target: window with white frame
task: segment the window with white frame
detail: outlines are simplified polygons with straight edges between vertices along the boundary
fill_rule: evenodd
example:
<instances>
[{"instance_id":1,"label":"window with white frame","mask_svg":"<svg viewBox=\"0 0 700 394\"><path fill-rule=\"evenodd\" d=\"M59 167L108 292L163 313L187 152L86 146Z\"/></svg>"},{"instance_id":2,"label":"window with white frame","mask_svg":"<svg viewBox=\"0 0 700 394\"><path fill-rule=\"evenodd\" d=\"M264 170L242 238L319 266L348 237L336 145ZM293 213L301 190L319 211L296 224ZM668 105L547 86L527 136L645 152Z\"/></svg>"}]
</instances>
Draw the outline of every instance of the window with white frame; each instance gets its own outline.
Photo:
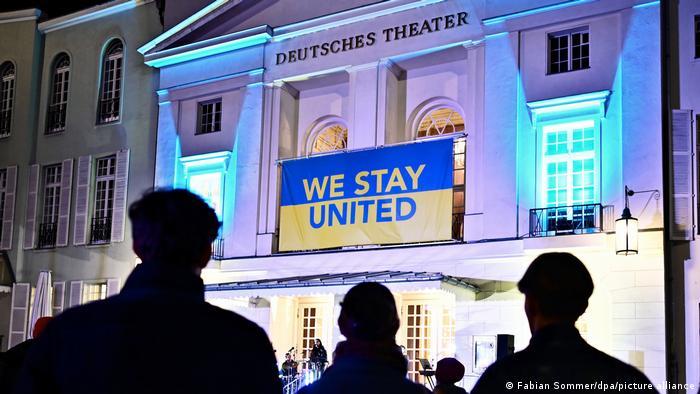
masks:
<instances>
[{"instance_id":1,"label":"window with white frame","mask_svg":"<svg viewBox=\"0 0 700 394\"><path fill-rule=\"evenodd\" d=\"M118 121L120 118L121 85L123 64L123 44L119 39L114 39L108 45L103 58L100 94L98 106L98 123L103 124Z\"/></svg>"},{"instance_id":2,"label":"window with white frame","mask_svg":"<svg viewBox=\"0 0 700 394\"><path fill-rule=\"evenodd\" d=\"M694 29L695 49L695 58L700 58L700 15L695 15L694 18Z\"/></svg>"},{"instance_id":3,"label":"window with white frame","mask_svg":"<svg viewBox=\"0 0 700 394\"><path fill-rule=\"evenodd\" d=\"M423 303L409 304L405 306L406 326L406 346L408 362L408 376L412 381L423 383L423 377L419 373L421 366L420 359L426 359L428 360L434 356L432 353L433 326L430 306Z\"/></svg>"},{"instance_id":4,"label":"window with white frame","mask_svg":"<svg viewBox=\"0 0 700 394\"><path fill-rule=\"evenodd\" d=\"M0 67L0 137L5 137L10 135L11 131L15 84L15 65L9 61L4 63Z\"/></svg>"},{"instance_id":5,"label":"window with white frame","mask_svg":"<svg viewBox=\"0 0 700 394\"><path fill-rule=\"evenodd\" d=\"M585 69L590 68L589 31L587 26L580 28L548 34L549 58L549 74L555 74L570 71Z\"/></svg>"},{"instance_id":6,"label":"window with white frame","mask_svg":"<svg viewBox=\"0 0 700 394\"><path fill-rule=\"evenodd\" d=\"M63 53L57 56L54 62L53 67L51 91L49 98L49 105L47 113L47 121L46 134L51 134L60 132L65 130L69 84L70 64L70 60L67 54Z\"/></svg>"},{"instance_id":7,"label":"window with white frame","mask_svg":"<svg viewBox=\"0 0 700 394\"><path fill-rule=\"evenodd\" d=\"M457 133L461 133L465 131L465 122L463 117L459 110L454 107L447 105L439 105L427 110L425 114L421 117L417 127L416 134L417 138L428 138ZM452 238L458 240L463 238L463 227L465 208L465 182L466 170L465 166L466 154L466 138L454 138L453 151L453 205Z\"/></svg>"},{"instance_id":8,"label":"window with white frame","mask_svg":"<svg viewBox=\"0 0 700 394\"><path fill-rule=\"evenodd\" d=\"M38 247L43 248L54 247L56 242L57 227L59 214L61 187L62 165L51 165L44 167L43 176L43 192L41 218L41 222L39 228Z\"/></svg>"},{"instance_id":9,"label":"window with white frame","mask_svg":"<svg viewBox=\"0 0 700 394\"><path fill-rule=\"evenodd\" d=\"M219 172L204 172L192 174L188 178L188 190L189 190L198 195L215 210L217 216L221 221L223 198L223 193L222 174Z\"/></svg>"},{"instance_id":10,"label":"window with white frame","mask_svg":"<svg viewBox=\"0 0 700 394\"><path fill-rule=\"evenodd\" d=\"M107 297L107 282L105 281L103 282L85 282L82 286L82 290L81 303L85 303L102 300Z\"/></svg>"},{"instance_id":11,"label":"window with white frame","mask_svg":"<svg viewBox=\"0 0 700 394\"><path fill-rule=\"evenodd\" d=\"M2 234L3 223L4 217L4 203L7 190L7 169L0 169L0 238Z\"/></svg>"},{"instance_id":12,"label":"window with white frame","mask_svg":"<svg viewBox=\"0 0 700 394\"><path fill-rule=\"evenodd\" d=\"M106 157L96 159L95 164L95 184L94 201L90 237L90 244L96 244L110 242L111 238L112 218L114 203L114 196L116 177L116 155L111 155Z\"/></svg>"},{"instance_id":13,"label":"window with white frame","mask_svg":"<svg viewBox=\"0 0 700 394\"><path fill-rule=\"evenodd\" d=\"M543 126L542 169L542 197L547 208L554 208L547 210L547 227L566 229L588 228L594 226L595 208L593 204L597 202L596 180L598 171L597 166L595 120L589 119L576 121L551 124Z\"/></svg>"},{"instance_id":14,"label":"window with white frame","mask_svg":"<svg viewBox=\"0 0 700 394\"><path fill-rule=\"evenodd\" d=\"M221 131L222 100L218 99L198 103L198 125L196 134L203 134Z\"/></svg>"}]
</instances>

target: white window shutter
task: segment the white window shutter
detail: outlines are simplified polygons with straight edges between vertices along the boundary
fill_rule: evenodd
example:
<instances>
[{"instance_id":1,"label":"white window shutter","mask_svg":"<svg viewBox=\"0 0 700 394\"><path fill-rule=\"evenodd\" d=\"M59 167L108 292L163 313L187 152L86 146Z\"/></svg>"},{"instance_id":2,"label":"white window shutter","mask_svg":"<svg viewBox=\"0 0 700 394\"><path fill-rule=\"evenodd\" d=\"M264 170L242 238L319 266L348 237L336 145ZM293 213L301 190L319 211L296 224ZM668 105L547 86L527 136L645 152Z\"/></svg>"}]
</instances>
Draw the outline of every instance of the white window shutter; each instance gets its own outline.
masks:
<instances>
[{"instance_id":1,"label":"white window shutter","mask_svg":"<svg viewBox=\"0 0 700 394\"><path fill-rule=\"evenodd\" d=\"M73 159L67 159L62 162L61 185L59 200L59 212L56 243L56 246L68 246L69 223L71 200L72 181L73 171Z\"/></svg>"},{"instance_id":2,"label":"white window shutter","mask_svg":"<svg viewBox=\"0 0 700 394\"><path fill-rule=\"evenodd\" d=\"M692 174L692 112L688 110L673 110L671 148L672 152L671 205L672 224L670 234L671 240L689 240L693 239Z\"/></svg>"},{"instance_id":3,"label":"white window shutter","mask_svg":"<svg viewBox=\"0 0 700 394\"><path fill-rule=\"evenodd\" d=\"M56 316L62 312L64 308L65 294L65 281L58 281L53 284L54 293L53 296L52 312L52 316Z\"/></svg>"},{"instance_id":4,"label":"white window shutter","mask_svg":"<svg viewBox=\"0 0 700 394\"><path fill-rule=\"evenodd\" d=\"M11 301L11 308L10 323L8 345L8 349L26 340L27 328L27 322L29 310L30 292L31 291L30 284L26 283L17 283L13 285Z\"/></svg>"},{"instance_id":5,"label":"white window shutter","mask_svg":"<svg viewBox=\"0 0 700 394\"><path fill-rule=\"evenodd\" d=\"M69 300L68 307L73 307L82 304L82 295L83 281L69 281Z\"/></svg>"},{"instance_id":6,"label":"white window shutter","mask_svg":"<svg viewBox=\"0 0 700 394\"><path fill-rule=\"evenodd\" d=\"M13 166L6 169L6 188L4 201L0 201L0 204L4 204L4 214L2 218L2 232L0 235L0 250L10 250L12 247L12 243L13 231L15 203L17 176L17 166Z\"/></svg>"},{"instance_id":7,"label":"white window shutter","mask_svg":"<svg viewBox=\"0 0 700 394\"><path fill-rule=\"evenodd\" d=\"M117 152L116 157L117 160L116 165L114 203L112 214L111 242L122 242L124 238L125 220L129 164L129 150L125 149Z\"/></svg>"},{"instance_id":8,"label":"white window shutter","mask_svg":"<svg viewBox=\"0 0 700 394\"><path fill-rule=\"evenodd\" d=\"M115 295L119 293L119 289L120 281L119 279L107 279L107 285L106 296L109 297Z\"/></svg>"},{"instance_id":9,"label":"white window shutter","mask_svg":"<svg viewBox=\"0 0 700 394\"><path fill-rule=\"evenodd\" d=\"M33 249L35 246L36 228L36 217L39 182L39 170L40 168L38 164L30 166L30 170L28 182L28 191L26 213L24 235L24 249Z\"/></svg>"},{"instance_id":10,"label":"white window shutter","mask_svg":"<svg viewBox=\"0 0 700 394\"><path fill-rule=\"evenodd\" d=\"M91 156L82 156L78 158L78 164L76 194L76 210L74 218L74 224L73 245L85 245L87 242L87 232L88 212L90 188L90 181L92 160Z\"/></svg>"}]
</instances>

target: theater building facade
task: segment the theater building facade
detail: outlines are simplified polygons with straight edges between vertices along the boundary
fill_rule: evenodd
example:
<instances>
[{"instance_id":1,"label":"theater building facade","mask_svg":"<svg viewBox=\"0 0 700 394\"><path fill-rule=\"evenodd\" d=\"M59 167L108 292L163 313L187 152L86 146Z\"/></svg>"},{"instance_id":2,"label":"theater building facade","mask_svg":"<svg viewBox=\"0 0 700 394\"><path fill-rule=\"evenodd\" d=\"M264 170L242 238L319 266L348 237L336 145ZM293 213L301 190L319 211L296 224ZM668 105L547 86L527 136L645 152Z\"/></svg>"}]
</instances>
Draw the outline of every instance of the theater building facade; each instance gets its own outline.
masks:
<instances>
[{"instance_id":1,"label":"theater building facade","mask_svg":"<svg viewBox=\"0 0 700 394\"><path fill-rule=\"evenodd\" d=\"M307 357L313 338L321 339L329 351L343 338L336 325L343 294L355 283L368 280L386 284L395 295L402 323L396 341L407 348L410 378L421 381L419 358L434 363L444 356L457 356L468 370L462 384L468 391L491 360L496 334L512 334L516 351L526 347L531 336L516 283L535 256L550 251L571 251L585 263L594 278L596 289L577 327L589 343L643 370L655 384L665 381L662 215L662 173L659 35L659 2L643 0L593 1L362 0L297 2L284 0L261 6L256 1L215 1L139 49L148 65L160 71L155 183L160 187L185 187L199 194L214 207L223 224L211 264L204 271L208 301L252 319L267 331L280 360L293 348L297 358ZM638 223L637 246L627 244L627 254L617 254L615 223L627 202ZM640 192L626 197L625 186Z\"/></svg>"}]
</instances>

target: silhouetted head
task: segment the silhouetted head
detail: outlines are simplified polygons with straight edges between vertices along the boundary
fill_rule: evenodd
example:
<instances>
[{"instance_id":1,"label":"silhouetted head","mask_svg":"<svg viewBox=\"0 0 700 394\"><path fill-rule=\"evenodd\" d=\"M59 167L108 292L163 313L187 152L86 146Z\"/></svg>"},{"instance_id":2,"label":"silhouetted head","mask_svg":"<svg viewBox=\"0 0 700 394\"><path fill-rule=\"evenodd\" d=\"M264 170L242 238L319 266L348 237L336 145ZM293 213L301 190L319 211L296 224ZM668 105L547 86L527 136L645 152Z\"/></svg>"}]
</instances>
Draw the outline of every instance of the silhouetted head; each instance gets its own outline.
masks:
<instances>
[{"instance_id":1,"label":"silhouetted head","mask_svg":"<svg viewBox=\"0 0 700 394\"><path fill-rule=\"evenodd\" d=\"M357 285L349 290L341 304L342 308L338 322L341 332L347 339L358 339L368 341L393 341L400 325L394 298L390 291L383 285L371 282L366 282Z\"/></svg>"},{"instance_id":2,"label":"silhouetted head","mask_svg":"<svg viewBox=\"0 0 700 394\"><path fill-rule=\"evenodd\" d=\"M584 264L576 257L569 253L544 253L539 256L531 263L518 285L519 290L526 296L525 309L532 333L548 323L574 323L585 311L588 305L588 299L592 294L594 287L592 279Z\"/></svg>"},{"instance_id":3,"label":"silhouetted head","mask_svg":"<svg viewBox=\"0 0 700 394\"><path fill-rule=\"evenodd\" d=\"M43 332L47 325L53 318L51 317L46 316L38 319L37 320L34 325L32 333L32 338L37 338Z\"/></svg>"},{"instance_id":4,"label":"silhouetted head","mask_svg":"<svg viewBox=\"0 0 700 394\"><path fill-rule=\"evenodd\" d=\"M454 358L448 357L449 358L444 358L438 361L435 372L436 378L439 383L449 384L453 384L459 381L464 377L465 371L465 367L461 362Z\"/></svg>"},{"instance_id":5,"label":"silhouetted head","mask_svg":"<svg viewBox=\"0 0 700 394\"><path fill-rule=\"evenodd\" d=\"M178 266L195 269L197 272L206 265L211 255L211 244L217 236L220 225L214 210L210 207L198 196L186 190L180 189L173 190L159 190L148 192L139 200L133 203L129 209L129 217L132 222L133 248L135 252L144 263L157 263L169 266Z\"/></svg>"}]
</instances>

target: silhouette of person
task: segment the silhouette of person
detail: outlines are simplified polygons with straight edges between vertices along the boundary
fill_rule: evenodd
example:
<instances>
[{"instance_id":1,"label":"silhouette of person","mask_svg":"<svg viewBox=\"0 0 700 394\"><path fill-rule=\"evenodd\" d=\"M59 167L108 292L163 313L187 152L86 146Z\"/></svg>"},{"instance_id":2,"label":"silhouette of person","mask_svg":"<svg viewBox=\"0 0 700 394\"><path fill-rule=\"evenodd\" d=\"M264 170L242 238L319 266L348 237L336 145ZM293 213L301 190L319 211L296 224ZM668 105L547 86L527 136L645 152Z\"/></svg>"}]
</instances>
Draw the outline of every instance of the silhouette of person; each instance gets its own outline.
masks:
<instances>
[{"instance_id":1,"label":"silhouette of person","mask_svg":"<svg viewBox=\"0 0 700 394\"><path fill-rule=\"evenodd\" d=\"M455 386L455 384L464 378L465 368L461 362L454 358L449 357L439 360L436 366L435 373L437 384L433 390L433 394L468 394L463 388Z\"/></svg>"},{"instance_id":2,"label":"silhouette of person","mask_svg":"<svg viewBox=\"0 0 700 394\"><path fill-rule=\"evenodd\" d=\"M427 393L426 389L406 379L407 363L394 339L399 327L399 320L393 294L384 286L378 283L366 282L357 285L349 290L341 304L341 311L338 321L340 332L348 339L338 344L334 352L333 363L325 372L318 381L301 389L300 394L375 394L400 394Z\"/></svg>"},{"instance_id":3,"label":"silhouette of person","mask_svg":"<svg viewBox=\"0 0 700 394\"><path fill-rule=\"evenodd\" d=\"M592 278L583 263L571 253L546 253L539 256L531 263L517 286L525 296L525 312L533 335L527 348L497 361L487 368L472 390L472 394L488 394L530 392L603 392L603 385L617 384L616 392L631 393L658 393L647 377L637 369L598 350L586 343L573 324L588 308L588 300L594 289ZM599 386L583 386L594 383Z\"/></svg>"},{"instance_id":4,"label":"silhouette of person","mask_svg":"<svg viewBox=\"0 0 700 394\"><path fill-rule=\"evenodd\" d=\"M41 317L35 322L32 333L32 338L28 339L13 347L3 354L2 365L0 373L0 392L5 393L11 393L19 376L23 364L31 348L39 335L43 332L47 325L52 319L52 317Z\"/></svg>"},{"instance_id":5,"label":"silhouette of person","mask_svg":"<svg viewBox=\"0 0 700 394\"><path fill-rule=\"evenodd\" d=\"M129 276L120 294L103 300L68 309L54 319L30 352L18 385L17 393L69 393L73 394L102 393L280 393L282 388L272 347L264 331L255 324L236 314L204 302L204 286L200 274L210 259L212 242L216 238L220 225L214 211L201 198L186 190L163 190L150 192L130 206L129 215L131 222L134 251L142 261ZM237 373L244 373L245 379L235 379Z\"/></svg>"}]
</instances>

